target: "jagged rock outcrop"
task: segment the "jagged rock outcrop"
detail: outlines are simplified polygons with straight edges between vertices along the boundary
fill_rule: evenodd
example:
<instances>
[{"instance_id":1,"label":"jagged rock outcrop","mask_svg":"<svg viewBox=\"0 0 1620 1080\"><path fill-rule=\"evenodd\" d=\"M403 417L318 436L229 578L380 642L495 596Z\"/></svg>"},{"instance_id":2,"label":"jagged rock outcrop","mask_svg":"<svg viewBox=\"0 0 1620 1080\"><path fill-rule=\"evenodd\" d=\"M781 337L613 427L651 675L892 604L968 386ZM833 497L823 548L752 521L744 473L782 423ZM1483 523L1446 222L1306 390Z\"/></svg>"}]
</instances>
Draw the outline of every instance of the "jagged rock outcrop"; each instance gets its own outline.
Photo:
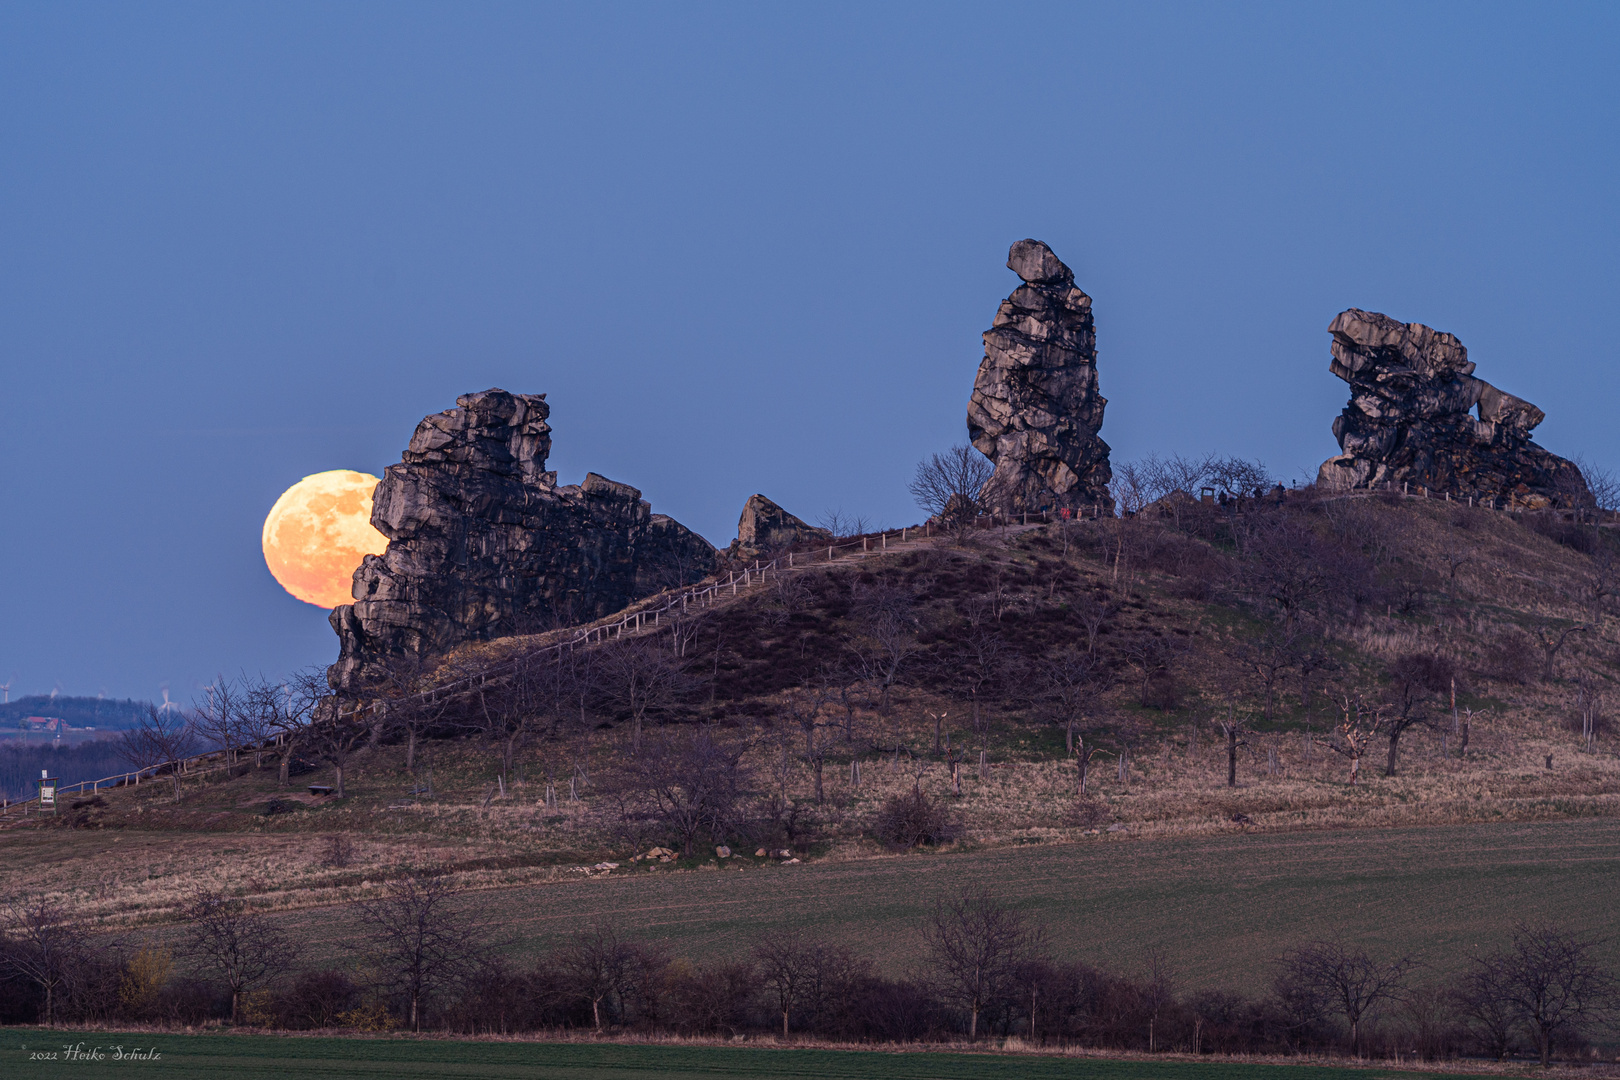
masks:
<instances>
[{"instance_id":1,"label":"jagged rock outcrop","mask_svg":"<svg viewBox=\"0 0 1620 1080\"><path fill-rule=\"evenodd\" d=\"M1577 466L1531 442L1530 432L1545 418L1541 409L1476 377L1465 346L1454 336L1420 324L1403 324L1383 314L1349 308L1333 319L1330 371L1351 385L1351 401L1334 421L1333 432L1343 452L1320 466L1319 484L1345 488L1402 483L1442 493L1534 508L1588 506L1593 498Z\"/></svg>"},{"instance_id":2,"label":"jagged rock outcrop","mask_svg":"<svg viewBox=\"0 0 1620 1080\"><path fill-rule=\"evenodd\" d=\"M1043 242L1027 238L1012 245L1007 264L1024 282L1000 306L991 329L983 335L985 350L968 408L968 427L971 443L995 463L995 471L983 494L988 505L1015 512L1112 503L1106 487L1111 478L1108 445L1099 437L1106 401L1098 391L1094 326L1090 297L1074 285L1073 274Z\"/></svg>"},{"instance_id":3,"label":"jagged rock outcrop","mask_svg":"<svg viewBox=\"0 0 1620 1080\"><path fill-rule=\"evenodd\" d=\"M424 418L398 464L388 467L374 494L372 524L391 541L382 556L367 556L354 577L354 603L336 608L329 618L342 643L339 661L327 671L333 690L351 690L395 657L436 657L463 642L536 632L602 617L660 589L697 581L714 570L717 554L707 541L666 516L654 514L636 488L588 473L582 485L556 486L556 473L545 470L551 439L545 395L520 395L496 389L457 398L457 408Z\"/></svg>"},{"instance_id":4,"label":"jagged rock outcrop","mask_svg":"<svg viewBox=\"0 0 1620 1080\"><path fill-rule=\"evenodd\" d=\"M761 494L755 494L747 500L739 520L737 538L725 551L729 557L749 560L761 558L803 543L827 543L832 537L828 530L811 526Z\"/></svg>"}]
</instances>

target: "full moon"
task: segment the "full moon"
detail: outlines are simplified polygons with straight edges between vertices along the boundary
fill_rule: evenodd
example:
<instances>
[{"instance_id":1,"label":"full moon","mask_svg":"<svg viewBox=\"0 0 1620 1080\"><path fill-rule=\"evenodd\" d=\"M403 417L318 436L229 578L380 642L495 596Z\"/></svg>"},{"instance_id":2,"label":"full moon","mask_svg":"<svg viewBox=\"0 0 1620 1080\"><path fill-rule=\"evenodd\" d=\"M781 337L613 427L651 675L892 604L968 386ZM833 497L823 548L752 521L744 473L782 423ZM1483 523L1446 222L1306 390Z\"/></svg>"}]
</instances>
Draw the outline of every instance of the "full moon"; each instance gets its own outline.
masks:
<instances>
[{"instance_id":1,"label":"full moon","mask_svg":"<svg viewBox=\"0 0 1620 1080\"><path fill-rule=\"evenodd\" d=\"M348 470L333 470L305 477L277 498L264 523L262 537L263 555L273 576L287 591L300 600L329 609L352 601L352 576L367 554L383 554L389 541L370 524L373 492L379 480L374 475Z\"/></svg>"}]
</instances>

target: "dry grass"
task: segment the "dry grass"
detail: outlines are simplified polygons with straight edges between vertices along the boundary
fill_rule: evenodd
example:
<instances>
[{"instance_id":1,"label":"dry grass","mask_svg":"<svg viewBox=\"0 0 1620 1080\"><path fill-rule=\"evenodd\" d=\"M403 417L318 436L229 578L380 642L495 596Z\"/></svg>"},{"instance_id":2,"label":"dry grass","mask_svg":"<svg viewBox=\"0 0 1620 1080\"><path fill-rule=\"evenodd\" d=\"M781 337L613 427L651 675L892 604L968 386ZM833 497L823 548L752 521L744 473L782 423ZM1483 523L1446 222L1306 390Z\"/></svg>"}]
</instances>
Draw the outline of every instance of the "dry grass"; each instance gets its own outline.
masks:
<instances>
[{"instance_id":1,"label":"dry grass","mask_svg":"<svg viewBox=\"0 0 1620 1080\"><path fill-rule=\"evenodd\" d=\"M636 886L584 880L574 868L631 854L611 791L623 746L615 728L529 752L528 782L485 804L495 756L470 740L426 746L438 798L410 803L399 747L379 747L351 769L345 803L308 799L287 813L264 814L269 799L288 799L269 772L188 787L184 803L174 807L161 784L105 794L110 805L6 831L0 893L45 888L109 927L162 923L186 890L201 884L232 889L290 917L372 893L388 878L429 864L445 866L474 889L510 889L511 901L557 910L596 890L670 889L700 906L720 881L758 883L760 890L826 872L877 875L903 866L928 881L981 879L1007 888L1025 873L1047 874L1083 892L1113 859L1191 866L1253 850L1289 857L1294 845L1353 843L1375 872L1378 852L1400 861L1428 848L1427 835L1490 847L1498 836L1612 834L1620 811L1620 761L1606 741L1588 755L1567 727L1576 675L1611 687L1619 623L1583 602L1592 561L1502 516L1414 502L1393 508L1370 502L1361 510L1401 536L1402 558L1437 583L1417 614L1374 613L1334 629L1341 686L1368 682L1389 657L1420 650L1450 655L1466 672L1459 705L1472 714L1467 757L1438 729L1413 731L1403 740L1400 775L1384 777L1379 747L1363 764L1363 784L1346 785L1347 766L1320 739L1332 716L1321 693L1307 712L1290 685L1273 724L1259 723L1257 697L1226 652L1259 624L1244 610L1184 599L1171 574L1138 571L1117 584L1081 540L1064 564L1077 587L1130 594L1114 632L1179 631L1189 645L1176 664L1187 692L1171 713L1140 709L1129 686L1111 691L1098 706L1106 753L1093 761L1090 799L1076 799L1076 767L1063 756L1061 736L1015 696L991 704L990 770L981 780L969 755L961 797L950 796L946 767L931 757L933 711L966 712L926 684L902 689L889 716L861 706L853 742L833 744L823 804L813 804L810 769L795 759L788 785L813 841L799 845L808 865L784 870L743 859L705 873L637 875ZM1041 584L1059 562L1038 532L992 540L972 553L894 554L833 575L949 575L974 562L1015 582L1006 620L1034 618L1050 591ZM866 835L879 806L915 783L946 803L964 830L953 859L888 858ZM1541 620L1591 620L1593 632L1571 638L1551 684L1497 679L1491 650ZM726 701L717 721L724 737L756 740L748 760L763 783L784 739L796 747L799 736L771 723L780 695L759 694ZM1225 711L1233 690L1253 729L1241 746L1238 786L1225 785L1225 752L1207 722ZM542 804L543 772L566 777L578 763L593 780L578 803ZM1316 883L1319 926L1336 925L1327 899L1340 886L1330 874ZM1591 852L1553 845L1537 873L1560 874L1560 856L1589 861ZM349 865L327 865L328 836L354 838ZM858 906L838 916L846 926L884 918ZM1123 781L1111 755L1128 742L1132 761ZM738 619L771 599L762 594L738 602ZM1031 851L1067 853L1022 871ZM1477 554L1449 576L1459 543ZM1486 882L1501 866L1482 862L1469 872ZM1374 906L1390 919L1413 921L1413 911ZM1092 868L1080 877L1057 871L1069 860ZM954 720L949 733L958 746L972 734ZM738 892L771 909L772 893ZM862 761L862 782L850 784L850 760ZM833 619L823 633L836 649L840 625ZM1251 906L1249 916L1270 927L1276 919ZM1206 979L1216 963L1204 958L1192 966ZM1159 917L1184 920L1181 907L1160 908ZM1156 933L1145 921L1129 934ZM330 782L317 772L299 782Z\"/></svg>"}]
</instances>

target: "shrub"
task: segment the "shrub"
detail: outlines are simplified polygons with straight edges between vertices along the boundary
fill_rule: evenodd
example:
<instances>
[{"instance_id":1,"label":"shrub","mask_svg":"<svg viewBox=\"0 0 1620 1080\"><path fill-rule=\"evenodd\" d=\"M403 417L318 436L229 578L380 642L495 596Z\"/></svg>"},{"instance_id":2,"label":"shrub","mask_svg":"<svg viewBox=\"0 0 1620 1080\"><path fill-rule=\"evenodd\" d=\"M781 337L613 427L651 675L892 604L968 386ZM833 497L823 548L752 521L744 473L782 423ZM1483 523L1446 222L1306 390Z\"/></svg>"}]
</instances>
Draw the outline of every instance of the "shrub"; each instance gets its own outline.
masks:
<instances>
[{"instance_id":1,"label":"shrub","mask_svg":"<svg viewBox=\"0 0 1620 1080\"><path fill-rule=\"evenodd\" d=\"M873 825L873 835L886 845L897 850L904 850L923 844L936 844L954 838L955 830L943 806L931 799L918 788L909 793L891 797L880 810Z\"/></svg>"},{"instance_id":2,"label":"shrub","mask_svg":"<svg viewBox=\"0 0 1620 1080\"><path fill-rule=\"evenodd\" d=\"M320 970L302 972L292 984L273 996L266 1011L273 1015L278 1026L290 1029L314 1029L340 1026L342 1014L357 1008L362 990L342 971Z\"/></svg>"},{"instance_id":3,"label":"shrub","mask_svg":"<svg viewBox=\"0 0 1620 1080\"><path fill-rule=\"evenodd\" d=\"M1557 543L1584 554L1590 554L1596 549L1597 535L1595 530L1570 521L1563 520L1554 513L1524 514L1524 523L1531 530L1552 540Z\"/></svg>"}]
</instances>

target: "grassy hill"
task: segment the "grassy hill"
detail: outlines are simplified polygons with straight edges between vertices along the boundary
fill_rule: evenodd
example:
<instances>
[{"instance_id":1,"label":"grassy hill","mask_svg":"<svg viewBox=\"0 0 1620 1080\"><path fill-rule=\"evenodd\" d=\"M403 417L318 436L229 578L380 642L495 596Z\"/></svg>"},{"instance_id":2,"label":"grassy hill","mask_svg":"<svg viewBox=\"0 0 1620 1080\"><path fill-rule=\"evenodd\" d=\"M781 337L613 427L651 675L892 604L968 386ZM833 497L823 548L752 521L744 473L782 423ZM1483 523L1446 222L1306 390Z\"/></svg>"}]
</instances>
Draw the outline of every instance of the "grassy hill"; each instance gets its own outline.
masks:
<instances>
[{"instance_id":1,"label":"grassy hill","mask_svg":"<svg viewBox=\"0 0 1620 1080\"><path fill-rule=\"evenodd\" d=\"M1192 504L1120 520L979 533L964 547L938 541L780 578L690 620L679 633L644 639L679 676L677 689L647 710L647 751L629 753L629 711L610 681L616 645L591 651L597 681L561 714L540 710L516 741L509 767L501 740L479 721L489 704L467 697L433 717L408 774L399 731L353 756L342 803L280 788L272 764L188 778L177 805L166 782L118 792L33 828L98 832L63 852L108 851L105 829L185 836L186 863L155 874L64 866L64 895L109 917L162 917L173 887L197 874L217 874L286 908L330 901L357 872L371 879L430 862L529 882L674 839L650 800L649 760L677 767L698 731L737 754L739 796L725 837L741 848L786 846L805 859L854 859L886 851L873 835L886 802L916 787L941 807L952 839L937 851L1069 842L1094 837L1165 839L1327 829L1610 818L1620 806L1620 773L1603 708L1616 672L1612 530L1417 500L1295 500L1242 513ZM1397 775L1385 776L1386 736L1371 735L1355 786L1335 728L1358 699L1369 713L1394 711L1401 688L1391 671L1412 655L1439 663L1445 683L1412 691L1416 723L1401 736ZM1053 685L1061 661L1091 665L1075 723L1082 746L1096 747L1083 799ZM360 852L350 868L270 854L343 832ZM440 678L520 653L531 642L515 639L467 650L448 660ZM884 639L905 653L884 696ZM1236 729L1236 783L1228 785L1225 722ZM318 762L296 785L332 782L332 767ZM1598 735L1590 750L1580 729L1584 709ZM431 776L433 798L407 794Z\"/></svg>"}]
</instances>

